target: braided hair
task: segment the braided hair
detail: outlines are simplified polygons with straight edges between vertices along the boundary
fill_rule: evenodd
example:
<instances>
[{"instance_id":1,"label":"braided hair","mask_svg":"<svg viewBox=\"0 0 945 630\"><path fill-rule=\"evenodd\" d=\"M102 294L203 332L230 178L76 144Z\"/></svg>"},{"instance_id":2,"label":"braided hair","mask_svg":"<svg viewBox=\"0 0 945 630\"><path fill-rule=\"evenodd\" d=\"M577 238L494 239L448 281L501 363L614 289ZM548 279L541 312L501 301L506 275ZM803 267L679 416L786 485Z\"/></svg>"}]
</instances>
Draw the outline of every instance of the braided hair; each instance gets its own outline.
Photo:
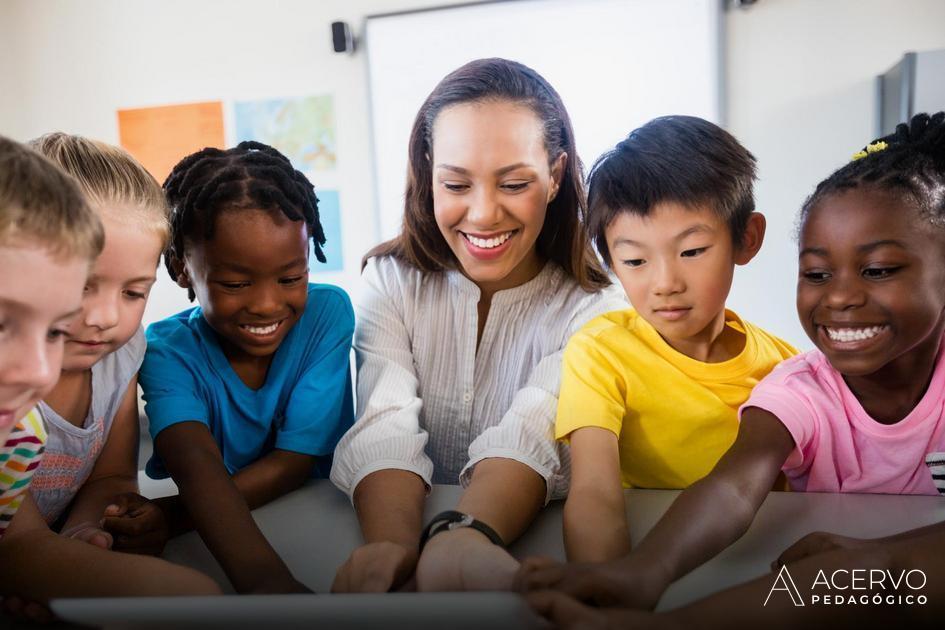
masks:
<instances>
[{"instance_id":1,"label":"braided hair","mask_svg":"<svg viewBox=\"0 0 945 630\"><path fill-rule=\"evenodd\" d=\"M300 172L293 168L289 160L275 148L255 141L246 141L229 150L206 148L181 159L162 185L171 207L171 240L164 254L165 265L172 279L176 281L178 275L171 262L175 259L183 261L187 242L199 238L206 240L212 239L217 215L226 210L257 208L279 210L292 221L304 221L312 238L316 259L324 264L326 258L322 248L327 243L318 213L318 200L311 182ZM189 300L194 301L194 289L188 289Z\"/></svg>"},{"instance_id":2,"label":"braided hair","mask_svg":"<svg viewBox=\"0 0 945 630\"><path fill-rule=\"evenodd\" d=\"M945 112L939 112L931 116L923 112L913 116L909 123L900 123L892 134L877 139L854 156L854 160L839 169L818 185L813 193L805 202L801 210L800 223L804 223L811 209L829 195L861 186L870 186L887 190L900 190L910 196L933 224L945 227Z\"/></svg>"}]
</instances>

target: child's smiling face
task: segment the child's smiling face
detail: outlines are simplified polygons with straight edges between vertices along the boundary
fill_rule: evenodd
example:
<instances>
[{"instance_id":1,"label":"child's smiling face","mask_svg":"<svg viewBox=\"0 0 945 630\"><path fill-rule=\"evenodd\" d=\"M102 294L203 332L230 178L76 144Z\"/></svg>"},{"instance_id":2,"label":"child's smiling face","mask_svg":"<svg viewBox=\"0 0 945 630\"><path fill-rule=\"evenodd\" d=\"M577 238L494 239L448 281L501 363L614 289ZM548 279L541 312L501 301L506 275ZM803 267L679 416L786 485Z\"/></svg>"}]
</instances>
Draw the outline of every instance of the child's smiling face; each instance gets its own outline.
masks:
<instances>
[{"instance_id":1,"label":"child's smiling face","mask_svg":"<svg viewBox=\"0 0 945 630\"><path fill-rule=\"evenodd\" d=\"M185 264L177 280L180 285L194 290L208 324L219 334L224 352L231 361L271 356L303 313L308 295L308 258L309 234L304 221L291 221L279 211L248 210L226 210L219 214L212 239L188 243Z\"/></svg>"},{"instance_id":2,"label":"child's smiling face","mask_svg":"<svg viewBox=\"0 0 945 630\"><path fill-rule=\"evenodd\" d=\"M945 231L931 224L914 205L903 201L902 194L867 187L859 187L828 196L811 209L801 231L797 307L799 316L806 333L839 372L848 376L866 376L897 362L907 370L916 357L935 357L943 329L945 305Z\"/></svg>"}]
</instances>

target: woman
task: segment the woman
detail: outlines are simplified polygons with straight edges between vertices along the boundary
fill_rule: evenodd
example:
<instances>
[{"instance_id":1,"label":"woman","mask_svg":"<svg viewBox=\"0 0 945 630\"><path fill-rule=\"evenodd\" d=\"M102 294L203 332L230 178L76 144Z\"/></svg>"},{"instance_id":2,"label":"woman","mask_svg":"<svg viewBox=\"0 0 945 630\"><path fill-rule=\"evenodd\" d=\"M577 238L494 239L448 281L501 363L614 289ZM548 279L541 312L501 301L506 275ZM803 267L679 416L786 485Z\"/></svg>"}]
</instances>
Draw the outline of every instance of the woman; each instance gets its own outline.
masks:
<instances>
[{"instance_id":1,"label":"woman","mask_svg":"<svg viewBox=\"0 0 945 630\"><path fill-rule=\"evenodd\" d=\"M570 121L558 94L540 75L519 63L498 59L472 61L444 78L419 109L410 138L408 180L402 234L367 253L355 341L358 369L358 419L336 448L331 478L355 502L365 542L338 571L333 591L385 591L403 584L416 569L419 590L502 589L510 586L518 563L502 548L522 533L548 498L566 493L567 479L552 433L557 401L561 355L569 336L594 315L627 306L615 292L602 291L610 284L588 243L582 223L585 197ZM423 502L431 482L466 486L456 512L443 514L431 523L429 544L421 545Z\"/></svg>"}]
</instances>

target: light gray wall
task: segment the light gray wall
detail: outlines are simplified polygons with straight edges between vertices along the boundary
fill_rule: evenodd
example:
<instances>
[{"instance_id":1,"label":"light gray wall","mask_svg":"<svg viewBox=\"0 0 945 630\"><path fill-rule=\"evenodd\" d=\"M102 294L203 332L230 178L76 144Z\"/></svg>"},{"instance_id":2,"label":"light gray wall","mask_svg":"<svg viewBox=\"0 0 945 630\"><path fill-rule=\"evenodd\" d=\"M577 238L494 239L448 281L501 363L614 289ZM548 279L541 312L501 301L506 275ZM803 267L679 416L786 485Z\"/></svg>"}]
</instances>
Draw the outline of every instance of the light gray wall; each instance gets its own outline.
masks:
<instances>
[{"instance_id":1,"label":"light gray wall","mask_svg":"<svg viewBox=\"0 0 945 630\"><path fill-rule=\"evenodd\" d=\"M374 204L364 55L335 55L330 49L329 22L342 18L359 27L365 14L458 3L442 0L282 0L276 4L247 0L43 0L0 0L0 133L24 140L56 128L118 142L115 109L210 99L245 99L325 93L334 94L337 119L338 170L315 178L316 187L340 189L347 272L319 276L357 294L358 257L374 242ZM815 184L871 139L874 126L873 78L896 62L905 51L945 48L945 2L934 0L761 0L749 9L729 11L726 16L727 125L759 159L758 207L769 218L766 244L758 258L737 274L730 305L748 318L804 347L810 347L795 319L794 298L796 255L792 237L795 212ZM166 279L157 287L147 317L163 316L187 304L182 293ZM585 59L590 72L597 60Z\"/></svg>"}]
</instances>

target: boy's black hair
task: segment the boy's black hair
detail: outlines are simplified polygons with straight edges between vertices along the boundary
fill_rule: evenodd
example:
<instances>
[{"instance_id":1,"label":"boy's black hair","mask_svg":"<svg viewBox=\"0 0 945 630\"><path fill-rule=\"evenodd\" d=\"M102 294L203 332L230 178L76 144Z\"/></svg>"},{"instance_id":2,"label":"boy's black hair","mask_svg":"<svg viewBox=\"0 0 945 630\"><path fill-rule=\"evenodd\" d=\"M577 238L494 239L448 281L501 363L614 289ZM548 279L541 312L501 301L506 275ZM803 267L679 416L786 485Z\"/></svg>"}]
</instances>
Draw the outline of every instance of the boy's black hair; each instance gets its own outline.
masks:
<instances>
[{"instance_id":1,"label":"boy's black hair","mask_svg":"<svg viewBox=\"0 0 945 630\"><path fill-rule=\"evenodd\" d=\"M801 208L800 222L801 226L812 208L828 196L861 186L873 186L880 189L901 190L910 196L933 223L945 227L945 112L939 112L931 116L926 113L915 114L909 123L900 123L892 134L879 138L855 155L854 159L820 182Z\"/></svg>"},{"instance_id":2,"label":"boy's black hair","mask_svg":"<svg viewBox=\"0 0 945 630\"><path fill-rule=\"evenodd\" d=\"M322 248L327 242L319 219L318 202L313 186L306 176L294 168L286 157L273 147L255 141L246 141L229 150L207 148L183 158L174 168L163 184L171 209L171 240L164 254L164 262L172 279L177 280L177 274L172 265L172 259L184 260L186 243L197 238L212 239L217 215L224 210L253 208L279 210L292 221L304 220L314 244L315 257L323 264L326 260ZM196 296L190 288L187 295L192 302Z\"/></svg>"},{"instance_id":3,"label":"boy's black hair","mask_svg":"<svg viewBox=\"0 0 945 630\"><path fill-rule=\"evenodd\" d=\"M605 234L606 227L624 211L645 217L660 203L671 202L690 207L708 205L729 225L733 242L736 246L741 244L750 214L754 211L753 183L756 174L755 157L730 134L718 126L700 118L688 116L667 116L657 118L632 132L612 150L602 155L594 164L588 177L588 230L605 262L612 267Z\"/></svg>"}]
</instances>

